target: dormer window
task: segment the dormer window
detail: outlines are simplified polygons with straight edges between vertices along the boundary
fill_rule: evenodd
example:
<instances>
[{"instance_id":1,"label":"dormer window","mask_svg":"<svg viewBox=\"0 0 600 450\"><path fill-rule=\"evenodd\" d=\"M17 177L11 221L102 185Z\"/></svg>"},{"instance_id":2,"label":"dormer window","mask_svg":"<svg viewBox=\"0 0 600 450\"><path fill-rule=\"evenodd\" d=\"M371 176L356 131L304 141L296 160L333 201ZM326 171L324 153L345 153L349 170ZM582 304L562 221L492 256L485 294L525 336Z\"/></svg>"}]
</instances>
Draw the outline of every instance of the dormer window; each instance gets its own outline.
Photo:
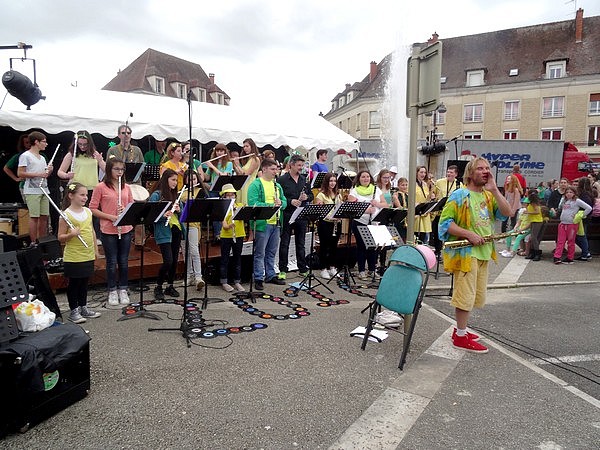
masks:
<instances>
[{"instance_id":1,"label":"dormer window","mask_svg":"<svg viewBox=\"0 0 600 450\"><path fill-rule=\"evenodd\" d=\"M347 103L350 103L351 102L353 98L353 94L354 94L353 92L349 92L347 95Z\"/></svg>"},{"instance_id":2,"label":"dormer window","mask_svg":"<svg viewBox=\"0 0 600 450\"><path fill-rule=\"evenodd\" d=\"M481 86L484 85L484 71L485 70L482 69L478 70L471 70L467 71L467 75L466 84L467 87Z\"/></svg>"},{"instance_id":3,"label":"dormer window","mask_svg":"<svg viewBox=\"0 0 600 450\"><path fill-rule=\"evenodd\" d=\"M187 98L187 88L186 84L182 83L177 83L176 86L176 90L178 98L183 98L181 99Z\"/></svg>"},{"instance_id":4,"label":"dormer window","mask_svg":"<svg viewBox=\"0 0 600 450\"><path fill-rule=\"evenodd\" d=\"M163 94L165 93L164 88L164 78L160 77L155 77L155 92L159 94Z\"/></svg>"},{"instance_id":5,"label":"dormer window","mask_svg":"<svg viewBox=\"0 0 600 450\"><path fill-rule=\"evenodd\" d=\"M345 97L340 97L339 100L339 107L343 107L345 103Z\"/></svg>"},{"instance_id":6,"label":"dormer window","mask_svg":"<svg viewBox=\"0 0 600 450\"><path fill-rule=\"evenodd\" d=\"M566 60L562 60L560 61L546 62L546 79L551 79L562 78L566 76Z\"/></svg>"}]
</instances>

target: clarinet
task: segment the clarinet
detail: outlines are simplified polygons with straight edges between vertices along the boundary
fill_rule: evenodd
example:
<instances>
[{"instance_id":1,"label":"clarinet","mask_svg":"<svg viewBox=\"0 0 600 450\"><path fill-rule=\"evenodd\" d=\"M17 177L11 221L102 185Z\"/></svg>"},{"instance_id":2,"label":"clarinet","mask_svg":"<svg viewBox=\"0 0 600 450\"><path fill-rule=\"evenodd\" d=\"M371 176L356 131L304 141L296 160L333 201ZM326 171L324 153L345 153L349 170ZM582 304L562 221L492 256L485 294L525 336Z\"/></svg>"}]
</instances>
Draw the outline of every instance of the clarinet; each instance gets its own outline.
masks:
<instances>
[{"instance_id":1,"label":"clarinet","mask_svg":"<svg viewBox=\"0 0 600 450\"><path fill-rule=\"evenodd\" d=\"M279 200L279 194L276 181L274 180L273 179L274 191L274 196L276 200ZM277 225L279 228L279 209L276 214L276 219Z\"/></svg>"},{"instance_id":2,"label":"clarinet","mask_svg":"<svg viewBox=\"0 0 600 450\"><path fill-rule=\"evenodd\" d=\"M122 184L122 178L120 175L118 178L118 208L122 206L122 194L121 190ZM120 225L118 228L118 239L120 240L122 237L122 230Z\"/></svg>"}]
</instances>

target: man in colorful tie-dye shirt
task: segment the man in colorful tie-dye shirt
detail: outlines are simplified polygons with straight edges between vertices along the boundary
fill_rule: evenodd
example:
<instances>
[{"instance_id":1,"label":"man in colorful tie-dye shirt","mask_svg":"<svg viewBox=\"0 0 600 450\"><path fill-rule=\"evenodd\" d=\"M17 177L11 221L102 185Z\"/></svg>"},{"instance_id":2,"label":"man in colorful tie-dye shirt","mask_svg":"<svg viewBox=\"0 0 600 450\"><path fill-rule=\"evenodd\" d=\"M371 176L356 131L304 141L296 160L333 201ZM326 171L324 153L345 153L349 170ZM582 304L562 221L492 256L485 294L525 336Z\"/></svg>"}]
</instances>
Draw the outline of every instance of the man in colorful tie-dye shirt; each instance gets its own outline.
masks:
<instances>
[{"instance_id":1,"label":"man in colorful tie-dye shirt","mask_svg":"<svg viewBox=\"0 0 600 450\"><path fill-rule=\"evenodd\" d=\"M490 258L496 260L496 254L493 242L486 243L484 237L493 234L495 219L504 220L511 212L510 206L499 190L491 171L489 163L485 158L479 157L469 162L465 170L465 187L454 191L450 196L442 212L439 224L439 236L441 241L468 240L472 245L456 249L448 248L444 250L444 270L454 273L454 287L451 305L455 307L456 321L457 325L452 335L453 346L469 351L485 354L489 349L478 342L479 336L466 330L470 312L473 307L482 307L485 302L488 273L488 262Z\"/></svg>"}]
</instances>

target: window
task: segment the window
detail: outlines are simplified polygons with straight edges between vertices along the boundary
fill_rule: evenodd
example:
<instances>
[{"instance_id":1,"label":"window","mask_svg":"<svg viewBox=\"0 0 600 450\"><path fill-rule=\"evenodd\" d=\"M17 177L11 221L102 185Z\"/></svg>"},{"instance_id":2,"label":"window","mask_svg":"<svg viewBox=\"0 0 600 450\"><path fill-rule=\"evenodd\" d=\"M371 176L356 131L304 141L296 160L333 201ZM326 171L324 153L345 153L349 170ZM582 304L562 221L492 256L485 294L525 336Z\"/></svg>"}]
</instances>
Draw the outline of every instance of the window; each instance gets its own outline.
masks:
<instances>
[{"instance_id":1,"label":"window","mask_svg":"<svg viewBox=\"0 0 600 450\"><path fill-rule=\"evenodd\" d=\"M588 146L600 146L600 126L591 126L590 128L589 126L588 142Z\"/></svg>"},{"instance_id":2,"label":"window","mask_svg":"<svg viewBox=\"0 0 600 450\"><path fill-rule=\"evenodd\" d=\"M156 77L155 80L155 92L159 94L164 94L164 79L159 77Z\"/></svg>"},{"instance_id":3,"label":"window","mask_svg":"<svg viewBox=\"0 0 600 450\"><path fill-rule=\"evenodd\" d=\"M353 97L353 92L349 92L347 95L347 103L350 103L352 101Z\"/></svg>"},{"instance_id":4,"label":"window","mask_svg":"<svg viewBox=\"0 0 600 450\"><path fill-rule=\"evenodd\" d=\"M446 113L442 113L438 111L435 111L436 119L436 125L444 125L445 123L445 119Z\"/></svg>"},{"instance_id":5,"label":"window","mask_svg":"<svg viewBox=\"0 0 600 450\"><path fill-rule=\"evenodd\" d=\"M206 90L201 88L198 88L198 96L197 94L198 101L202 102L206 102Z\"/></svg>"},{"instance_id":6,"label":"window","mask_svg":"<svg viewBox=\"0 0 600 450\"><path fill-rule=\"evenodd\" d=\"M521 103L517 100L512 100L510 101L505 101L504 114L504 120L518 120L519 118L519 103Z\"/></svg>"},{"instance_id":7,"label":"window","mask_svg":"<svg viewBox=\"0 0 600 450\"><path fill-rule=\"evenodd\" d=\"M600 93L596 93L594 94L590 94L589 113L589 115L600 115Z\"/></svg>"},{"instance_id":8,"label":"window","mask_svg":"<svg viewBox=\"0 0 600 450\"><path fill-rule=\"evenodd\" d=\"M484 85L484 70L476 70L472 71L467 71L467 76L466 85L467 87L480 86Z\"/></svg>"},{"instance_id":9,"label":"window","mask_svg":"<svg viewBox=\"0 0 600 450\"><path fill-rule=\"evenodd\" d=\"M224 103L224 95L220 93L218 93L217 96L217 103L221 105L225 104Z\"/></svg>"},{"instance_id":10,"label":"window","mask_svg":"<svg viewBox=\"0 0 600 450\"><path fill-rule=\"evenodd\" d=\"M356 131L360 131L360 124L361 115L359 112L356 117Z\"/></svg>"},{"instance_id":11,"label":"window","mask_svg":"<svg viewBox=\"0 0 600 450\"><path fill-rule=\"evenodd\" d=\"M549 129L547 130L542 130L541 137L542 140L562 140L562 130L560 129Z\"/></svg>"},{"instance_id":12,"label":"window","mask_svg":"<svg viewBox=\"0 0 600 450\"><path fill-rule=\"evenodd\" d=\"M340 97L339 100L339 107L343 107L345 103L345 97Z\"/></svg>"},{"instance_id":13,"label":"window","mask_svg":"<svg viewBox=\"0 0 600 450\"><path fill-rule=\"evenodd\" d=\"M177 96L180 98L187 98L187 88L186 84L181 83L177 83Z\"/></svg>"},{"instance_id":14,"label":"window","mask_svg":"<svg viewBox=\"0 0 600 450\"><path fill-rule=\"evenodd\" d=\"M543 118L560 117L564 116L564 97L547 97L543 99L543 105L542 116Z\"/></svg>"},{"instance_id":15,"label":"window","mask_svg":"<svg viewBox=\"0 0 600 450\"><path fill-rule=\"evenodd\" d=\"M331 110L334 111L332 110L336 110L337 106L337 102L333 101L335 102L332 102Z\"/></svg>"},{"instance_id":16,"label":"window","mask_svg":"<svg viewBox=\"0 0 600 450\"><path fill-rule=\"evenodd\" d=\"M464 122L482 122L483 118L483 104L474 104L470 105L464 105Z\"/></svg>"},{"instance_id":17,"label":"window","mask_svg":"<svg viewBox=\"0 0 600 450\"><path fill-rule=\"evenodd\" d=\"M472 139L470 140L477 139L482 139L482 135L481 132L474 132L470 133L464 133L463 136L464 139Z\"/></svg>"},{"instance_id":18,"label":"window","mask_svg":"<svg viewBox=\"0 0 600 450\"><path fill-rule=\"evenodd\" d=\"M381 113L378 111L370 111L369 114L369 128L372 129L376 129L380 128L381 124Z\"/></svg>"},{"instance_id":19,"label":"window","mask_svg":"<svg viewBox=\"0 0 600 450\"><path fill-rule=\"evenodd\" d=\"M553 62L548 62L546 65L546 79L552 79L561 78L566 76L566 61L557 61Z\"/></svg>"},{"instance_id":20,"label":"window","mask_svg":"<svg viewBox=\"0 0 600 450\"><path fill-rule=\"evenodd\" d=\"M503 139L506 140L514 140L518 139L518 131L516 130L507 130L503 132Z\"/></svg>"}]
</instances>

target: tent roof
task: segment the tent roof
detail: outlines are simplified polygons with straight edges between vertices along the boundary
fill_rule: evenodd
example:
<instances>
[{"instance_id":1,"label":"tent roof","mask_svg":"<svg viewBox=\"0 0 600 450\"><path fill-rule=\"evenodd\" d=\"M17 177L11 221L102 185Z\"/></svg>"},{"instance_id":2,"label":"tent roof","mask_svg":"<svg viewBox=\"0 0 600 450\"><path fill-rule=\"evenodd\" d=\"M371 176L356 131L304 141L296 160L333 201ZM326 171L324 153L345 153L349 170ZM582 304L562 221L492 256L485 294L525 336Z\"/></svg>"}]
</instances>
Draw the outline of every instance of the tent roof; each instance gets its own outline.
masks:
<instances>
[{"instance_id":1,"label":"tent roof","mask_svg":"<svg viewBox=\"0 0 600 450\"><path fill-rule=\"evenodd\" d=\"M0 112L0 124L22 132L37 127L51 134L67 131L87 130L111 138L116 136L118 126L128 120L135 139L150 135L158 139L173 137L182 140L189 138L188 104L185 100L160 96L99 90L87 91L80 88L72 88L61 91L42 92L48 99L41 100L29 110L17 99L8 94ZM348 149L358 148L354 138L317 115L298 118L288 114L293 108L274 108L265 113L233 106L217 105L193 101L191 105L192 115L192 137L203 143L213 141L225 143L234 142L241 144L245 138L251 137L259 147L270 144L276 147L287 145L293 148Z\"/></svg>"}]
</instances>

